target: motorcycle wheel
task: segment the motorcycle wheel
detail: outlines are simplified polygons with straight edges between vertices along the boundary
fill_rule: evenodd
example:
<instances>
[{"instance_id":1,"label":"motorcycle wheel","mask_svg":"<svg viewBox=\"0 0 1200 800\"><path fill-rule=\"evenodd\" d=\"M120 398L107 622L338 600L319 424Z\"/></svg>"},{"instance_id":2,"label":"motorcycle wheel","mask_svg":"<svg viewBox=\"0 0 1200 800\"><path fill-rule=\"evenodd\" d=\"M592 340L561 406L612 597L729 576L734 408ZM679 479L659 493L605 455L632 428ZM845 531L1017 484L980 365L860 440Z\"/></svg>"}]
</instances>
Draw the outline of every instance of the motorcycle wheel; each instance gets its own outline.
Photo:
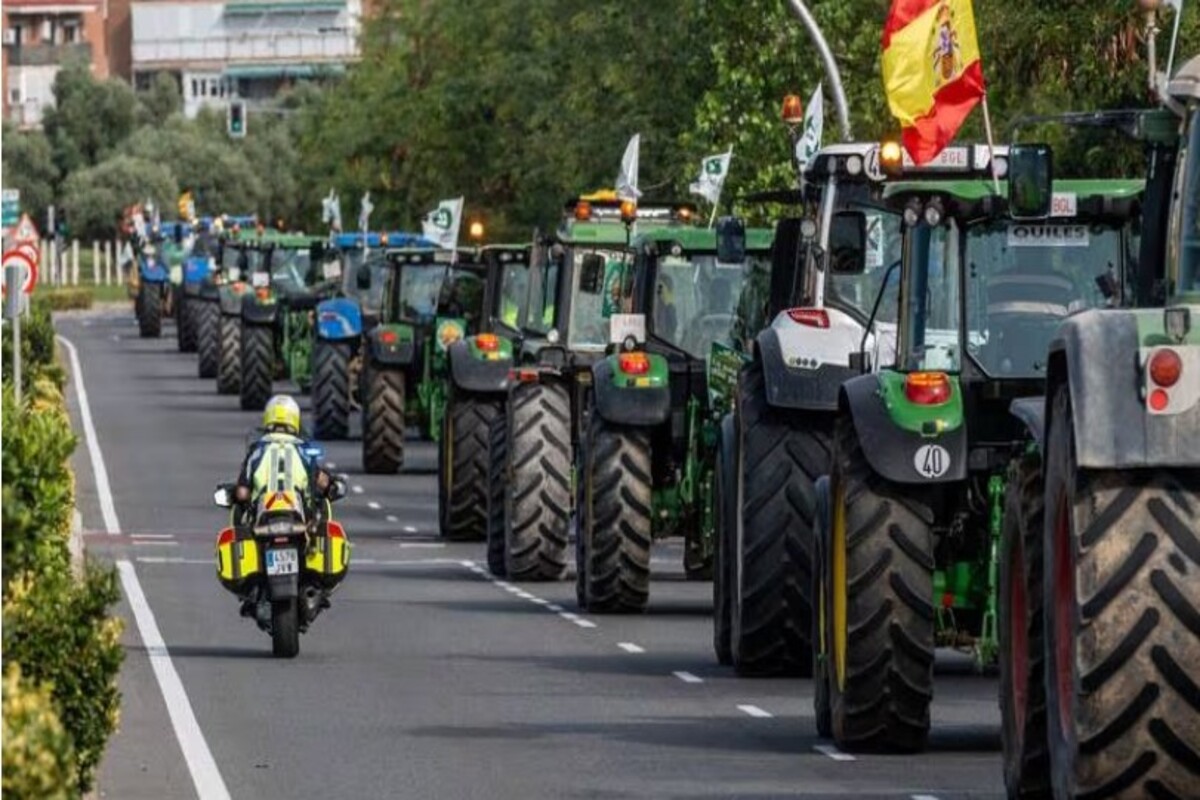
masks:
<instances>
[{"instance_id":1,"label":"motorcycle wheel","mask_svg":"<svg viewBox=\"0 0 1200 800\"><path fill-rule=\"evenodd\" d=\"M272 602L272 635L273 655L278 658L293 658L299 653L299 612L296 598L289 599Z\"/></svg>"}]
</instances>

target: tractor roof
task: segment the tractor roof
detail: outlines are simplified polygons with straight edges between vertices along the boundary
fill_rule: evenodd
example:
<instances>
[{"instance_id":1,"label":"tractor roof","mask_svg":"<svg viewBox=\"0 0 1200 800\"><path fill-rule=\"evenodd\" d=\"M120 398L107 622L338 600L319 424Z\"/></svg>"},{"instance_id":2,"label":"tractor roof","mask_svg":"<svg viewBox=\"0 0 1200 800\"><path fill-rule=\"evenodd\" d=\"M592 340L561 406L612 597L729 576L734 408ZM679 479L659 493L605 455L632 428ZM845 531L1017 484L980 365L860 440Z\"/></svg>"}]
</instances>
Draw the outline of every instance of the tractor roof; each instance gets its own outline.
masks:
<instances>
[{"instance_id":1,"label":"tractor roof","mask_svg":"<svg viewBox=\"0 0 1200 800\"><path fill-rule=\"evenodd\" d=\"M685 251L716 251L717 245L716 233L714 229L687 227L672 227L668 228L659 228L647 233L639 233L634 242L667 241L678 243ZM746 250L765 252L770 250L774 237L774 230L767 228L746 228Z\"/></svg>"},{"instance_id":2,"label":"tractor roof","mask_svg":"<svg viewBox=\"0 0 1200 800\"><path fill-rule=\"evenodd\" d=\"M232 244L253 248L298 249L306 249L318 244L322 244L327 241L324 237L310 236L301 234L283 233L270 229L261 232L241 230L231 240Z\"/></svg>"},{"instance_id":3,"label":"tractor roof","mask_svg":"<svg viewBox=\"0 0 1200 800\"><path fill-rule=\"evenodd\" d=\"M365 246L373 248L388 247L434 247L433 243L425 239L419 234L404 232L369 232L365 233L358 231L356 232L345 232L336 234L331 237L333 246L343 250L361 248Z\"/></svg>"},{"instance_id":4,"label":"tractor roof","mask_svg":"<svg viewBox=\"0 0 1200 800\"><path fill-rule=\"evenodd\" d=\"M1126 217L1134 207L1131 203L1143 194L1145 181L1138 179L1064 179L1054 181L1055 202L1050 217L1095 216L1114 214ZM1001 183L998 195L991 180L968 180L926 181L901 181L888 184L883 191L884 202L898 208L906 197L940 195L967 205L973 214L979 206L986 206L990 198L1007 198L1008 188L1006 183ZM1130 200L1122 205L1124 212L1109 208L1105 201ZM1063 202L1062 210L1058 210L1060 198Z\"/></svg>"}]
</instances>

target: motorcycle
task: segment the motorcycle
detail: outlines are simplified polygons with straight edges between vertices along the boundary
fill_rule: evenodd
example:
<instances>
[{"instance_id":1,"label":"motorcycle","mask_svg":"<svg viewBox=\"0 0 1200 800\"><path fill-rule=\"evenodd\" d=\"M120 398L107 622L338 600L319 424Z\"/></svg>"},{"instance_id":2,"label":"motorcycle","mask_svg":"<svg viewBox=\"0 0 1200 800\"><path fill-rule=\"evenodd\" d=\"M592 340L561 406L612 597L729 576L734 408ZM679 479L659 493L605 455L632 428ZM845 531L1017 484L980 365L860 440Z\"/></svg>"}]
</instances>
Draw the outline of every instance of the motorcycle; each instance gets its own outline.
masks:
<instances>
[{"instance_id":1,"label":"motorcycle","mask_svg":"<svg viewBox=\"0 0 1200 800\"><path fill-rule=\"evenodd\" d=\"M217 507L232 508L230 525L218 533L216 552L218 577L222 586L242 599L242 615L254 618L259 628L271 635L273 656L292 659L299 653L299 634L305 632L323 609L330 607L330 596L348 573L350 546L344 527L332 518L332 502L346 496L345 478L336 477L326 500L314 500L297 491L257 491L248 503L235 503L236 483L219 483L213 497Z\"/></svg>"}]
</instances>

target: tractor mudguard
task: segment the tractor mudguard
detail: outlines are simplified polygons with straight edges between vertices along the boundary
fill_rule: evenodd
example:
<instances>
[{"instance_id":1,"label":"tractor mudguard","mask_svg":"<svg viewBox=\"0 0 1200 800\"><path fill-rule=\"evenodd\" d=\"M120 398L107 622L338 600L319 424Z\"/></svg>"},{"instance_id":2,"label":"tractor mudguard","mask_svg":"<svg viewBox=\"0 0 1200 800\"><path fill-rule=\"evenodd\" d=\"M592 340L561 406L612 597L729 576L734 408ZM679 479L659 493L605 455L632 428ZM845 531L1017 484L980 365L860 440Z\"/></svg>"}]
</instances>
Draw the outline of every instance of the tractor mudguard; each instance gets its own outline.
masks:
<instances>
[{"instance_id":1,"label":"tractor mudguard","mask_svg":"<svg viewBox=\"0 0 1200 800\"><path fill-rule=\"evenodd\" d=\"M410 326L379 324L366 336L367 350L371 362L388 366L402 367L413 363L416 353L412 330Z\"/></svg>"},{"instance_id":2,"label":"tractor mudguard","mask_svg":"<svg viewBox=\"0 0 1200 800\"><path fill-rule=\"evenodd\" d=\"M231 287L221 287L219 291L219 300L221 308L222 315L241 316L244 293L239 293Z\"/></svg>"},{"instance_id":3,"label":"tractor mudguard","mask_svg":"<svg viewBox=\"0 0 1200 800\"><path fill-rule=\"evenodd\" d=\"M1040 451L1043 449L1043 438L1045 421L1046 397L1038 396L1014 399L1010 405L1010 413L1024 424Z\"/></svg>"},{"instance_id":4,"label":"tractor mudguard","mask_svg":"<svg viewBox=\"0 0 1200 800\"><path fill-rule=\"evenodd\" d=\"M199 288L199 284L205 281L210 275L210 262L208 258L196 257L189 257L184 264L184 283L190 295Z\"/></svg>"},{"instance_id":5,"label":"tractor mudguard","mask_svg":"<svg viewBox=\"0 0 1200 800\"><path fill-rule=\"evenodd\" d=\"M649 371L643 376L626 375L617 364L618 355L611 355L592 365L594 404L595 412L605 421L625 425L651 426L660 424L669 420L671 409L670 389L666 360L660 355L647 353L650 364ZM644 381L646 385L638 385L638 381Z\"/></svg>"},{"instance_id":6,"label":"tractor mudguard","mask_svg":"<svg viewBox=\"0 0 1200 800\"><path fill-rule=\"evenodd\" d=\"M166 283L169 279L169 271L164 263L156 259L152 261L144 258L139 260L139 273L141 281L148 283Z\"/></svg>"},{"instance_id":7,"label":"tractor mudguard","mask_svg":"<svg viewBox=\"0 0 1200 800\"><path fill-rule=\"evenodd\" d=\"M838 408L838 391L844 382L861 374L858 370L837 364L821 363L814 367L796 363L790 363L784 352L778 331L774 327L763 330L757 337L757 350L762 360L768 404L775 407L832 411ZM805 362L804 356L792 356L791 361ZM813 329L810 335L817 335L817 330Z\"/></svg>"},{"instance_id":8,"label":"tractor mudguard","mask_svg":"<svg viewBox=\"0 0 1200 800\"><path fill-rule=\"evenodd\" d=\"M245 322L256 324L272 324L278 316L279 306L278 302L273 300L267 302L261 301L253 294L247 294L242 299L241 315Z\"/></svg>"},{"instance_id":9,"label":"tractor mudguard","mask_svg":"<svg viewBox=\"0 0 1200 800\"><path fill-rule=\"evenodd\" d=\"M316 305L317 339L332 341L357 338L363 333L363 322L361 309L358 303L347 298L334 298L321 301Z\"/></svg>"},{"instance_id":10,"label":"tractor mudguard","mask_svg":"<svg viewBox=\"0 0 1200 800\"><path fill-rule=\"evenodd\" d=\"M210 281L206 281L195 287L197 295L203 299L215 302L219 302L221 294L219 285Z\"/></svg>"},{"instance_id":11,"label":"tractor mudguard","mask_svg":"<svg viewBox=\"0 0 1200 800\"><path fill-rule=\"evenodd\" d=\"M1077 466L1092 469L1117 469L1172 466L1193 467L1200 464L1200 403L1195 402L1200 374L1200 331L1192 330L1179 345L1165 336L1163 309L1138 310L1088 310L1065 319L1050 347L1047 398L1052 398L1056 386L1069 382ZM1173 403L1181 403L1178 413L1150 414L1144 398L1143 362L1150 348L1169 345L1182 358L1182 380L1169 392ZM1051 415L1048 407L1045 413L1047 426Z\"/></svg>"},{"instance_id":12,"label":"tractor mudguard","mask_svg":"<svg viewBox=\"0 0 1200 800\"><path fill-rule=\"evenodd\" d=\"M967 473L967 439L965 423L952 430L928 436L899 427L888 412L881 395L879 375L859 375L842 385L838 405L850 414L857 435L868 463L875 472L888 481L904 484L934 484L963 480Z\"/></svg>"},{"instance_id":13,"label":"tractor mudguard","mask_svg":"<svg viewBox=\"0 0 1200 800\"><path fill-rule=\"evenodd\" d=\"M501 349L494 352L479 351L472 340L459 340L451 344L447 352L450 365L451 378L456 388L473 392L506 392L509 387L509 375L513 365L511 343L508 343L507 351ZM501 339L502 343L508 341Z\"/></svg>"}]
</instances>

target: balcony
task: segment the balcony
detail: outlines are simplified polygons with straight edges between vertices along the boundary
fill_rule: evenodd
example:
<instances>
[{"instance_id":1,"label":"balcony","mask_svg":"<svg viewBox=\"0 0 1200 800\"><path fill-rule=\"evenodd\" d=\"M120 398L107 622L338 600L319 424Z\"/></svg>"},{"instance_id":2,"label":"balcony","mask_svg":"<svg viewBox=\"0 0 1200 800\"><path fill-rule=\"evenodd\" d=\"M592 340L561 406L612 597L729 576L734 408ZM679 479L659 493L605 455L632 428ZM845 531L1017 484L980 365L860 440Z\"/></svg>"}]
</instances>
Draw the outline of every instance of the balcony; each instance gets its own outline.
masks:
<instances>
[{"instance_id":1,"label":"balcony","mask_svg":"<svg viewBox=\"0 0 1200 800\"><path fill-rule=\"evenodd\" d=\"M91 43L84 43L58 44L5 45L9 66L18 67L50 66L63 64L73 58L90 64L92 59Z\"/></svg>"},{"instance_id":2,"label":"balcony","mask_svg":"<svg viewBox=\"0 0 1200 800\"><path fill-rule=\"evenodd\" d=\"M358 59L358 50L355 35L349 31L331 31L327 32L284 32L205 38L178 38L133 42L132 53L135 70L155 66L167 66L199 65L206 62L221 66L231 63L295 62L341 64Z\"/></svg>"}]
</instances>

